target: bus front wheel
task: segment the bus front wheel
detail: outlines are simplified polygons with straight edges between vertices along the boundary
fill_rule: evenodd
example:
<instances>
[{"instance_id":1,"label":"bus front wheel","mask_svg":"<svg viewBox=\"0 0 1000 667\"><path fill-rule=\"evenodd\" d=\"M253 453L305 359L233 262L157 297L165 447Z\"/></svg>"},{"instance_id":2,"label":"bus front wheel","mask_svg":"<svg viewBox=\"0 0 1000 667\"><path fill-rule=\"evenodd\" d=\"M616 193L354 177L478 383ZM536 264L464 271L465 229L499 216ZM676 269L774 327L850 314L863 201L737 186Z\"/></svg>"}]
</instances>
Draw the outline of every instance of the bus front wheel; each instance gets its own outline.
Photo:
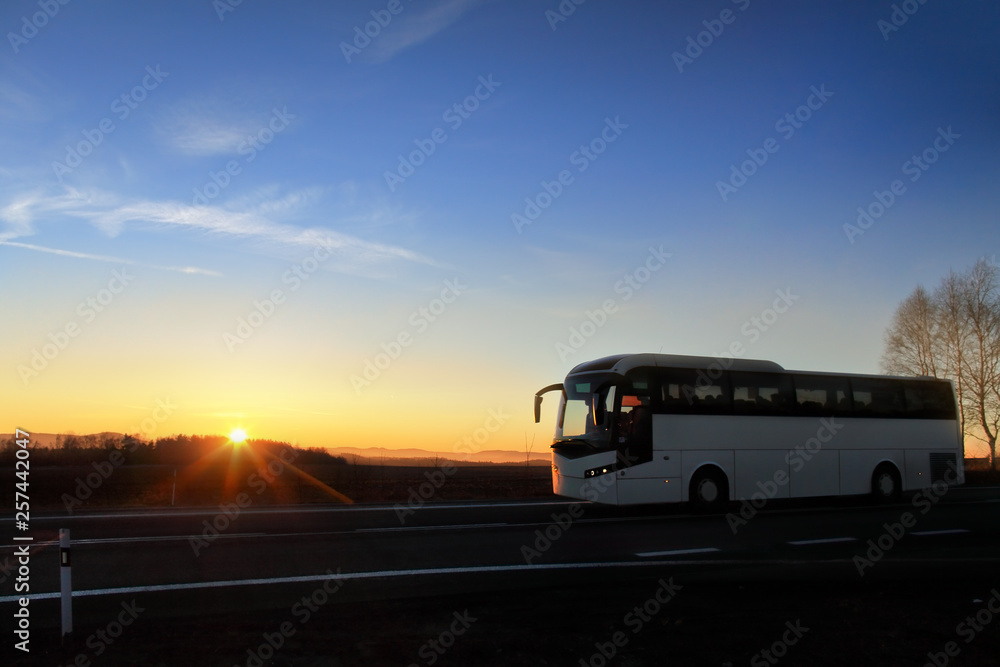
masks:
<instances>
[{"instance_id":1,"label":"bus front wheel","mask_svg":"<svg viewBox=\"0 0 1000 667\"><path fill-rule=\"evenodd\" d=\"M872 478L872 496L875 501L879 503L889 503L896 502L900 499L902 488L900 475L895 466L888 464L882 464L875 469Z\"/></svg>"},{"instance_id":2,"label":"bus front wheel","mask_svg":"<svg viewBox=\"0 0 1000 667\"><path fill-rule=\"evenodd\" d=\"M718 469L710 469L698 471L692 479L689 494L691 506L696 512L706 512L717 511L727 503L729 498L728 482L724 474Z\"/></svg>"}]
</instances>

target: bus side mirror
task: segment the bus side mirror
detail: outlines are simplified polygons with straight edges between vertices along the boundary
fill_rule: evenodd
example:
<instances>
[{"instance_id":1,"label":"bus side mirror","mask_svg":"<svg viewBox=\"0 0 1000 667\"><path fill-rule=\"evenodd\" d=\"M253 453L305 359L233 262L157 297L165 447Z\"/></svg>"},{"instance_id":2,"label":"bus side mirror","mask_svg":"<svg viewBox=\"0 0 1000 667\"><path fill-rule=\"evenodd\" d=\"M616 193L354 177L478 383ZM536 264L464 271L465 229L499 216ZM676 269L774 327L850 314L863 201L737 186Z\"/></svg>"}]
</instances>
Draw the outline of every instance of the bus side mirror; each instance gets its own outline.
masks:
<instances>
[{"instance_id":1,"label":"bus side mirror","mask_svg":"<svg viewBox=\"0 0 1000 667\"><path fill-rule=\"evenodd\" d=\"M603 403L601 399L601 395L597 393L592 394L593 418L594 426L600 426L604 421L604 414Z\"/></svg>"},{"instance_id":2,"label":"bus side mirror","mask_svg":"<svg viewBox=\"0 0 1000 667\"><path fill-rule=\"evenodd\" d=\"M540 421L542 399L542 395L550 391L560 390L565 395L564 385L561 383L557 383L548 386L535 393L534 400L534 411L535 423L539 423Z\"/></svg>"}]
</instances>

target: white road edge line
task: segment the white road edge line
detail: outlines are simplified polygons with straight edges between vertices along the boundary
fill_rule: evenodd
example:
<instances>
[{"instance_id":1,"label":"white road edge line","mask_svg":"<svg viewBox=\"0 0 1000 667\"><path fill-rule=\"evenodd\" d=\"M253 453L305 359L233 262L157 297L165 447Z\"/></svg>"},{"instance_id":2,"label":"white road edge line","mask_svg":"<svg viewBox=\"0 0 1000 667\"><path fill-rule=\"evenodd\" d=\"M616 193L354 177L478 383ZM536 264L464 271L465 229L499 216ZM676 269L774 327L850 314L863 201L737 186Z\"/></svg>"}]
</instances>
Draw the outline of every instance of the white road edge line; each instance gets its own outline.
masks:
<instances>
[{"instance_id":1,"label":"white road edge line","mask_svg":"<svg viewBox=\"0 0 1000 667\"><path fill-rule=\"evenodd\" d=\"M31 521L61 521L77 519L83 520L94 519L126 519L130 518L143 519L151 517L212 516L219 514L219 508L194 508L184 510L153 512L133 512L90 514L36 516ZM394 510L394 505L342 505L323 507L290 507L251 509L243 509L241 514L293 514L335 512L390 512ZM586 501L553 501L527 502L523 501L467 504L426 504L421 507L431 509L477 509L490 508L564 506L576 504L591 505ZM14 522L15 516L0 517L0 522Z\"/></svg>"},{"instance_id":2,"label":"white road edge line","mask_svg":"<svg viewBox=\"0 0 1000 667\"><path fill-rule=\"evenodd\" d=\"M130 543L177 541L184 541L204 538L203 534L197 535L177 535L153 536L98 538L72 540L72 546ZM265 533L233 533L215 535L213 539L241 539L251 537L283 537L288 535L273 535ZM49 540L45 541L30 542L31 546L54 546L59 545L59 540ZM0 545L0 549L13 548L26 544L21 542L20 544Z\"/></svg>"},{"instance_id":3,"label":"white road edge line","mask_svg":"<svg viewBox=\"0 0 1000 667\"><path fill-rule=\"evenodd\" d=\"M853 537L837 537L835 538L826 538L807 540L790 541L786 544L798 546L813 545L834 543L853 542L858 540Z\"/></svg>"},{"instance_id":4,"label":"white road edge line","mask_svg":"<svg viewBox=\"0 0 1000 667\"><path fill-rule=\"evenodd\" d=\"M718 548L707 547L709 548L696 548L673 550L660 551L642 552L637 552L635 555L642 558L652 557L684 555L718 552Z\"/></svg>"},{"instance_id":5,"label":"white road edge line","mask_svg":"<svg viewBox=\"0 0 1000 667\"><path fill-rule=\"evenodd\" d=\"M938 530L916 531L911 533L911 535L920 536L930 536L954 534L968 533L970 531L966 529L942 529Z\"/></svg>"},{"instance_id":6,"label":"white road edge line","mask_svg":"<svg viewBox=\"0 0 1000 667\"><path fill-rule=\"evenodd\" d=\"M216 588L296 583L322 582L328 580L360 580L395 577L477 573L526 572L534 571L669 566L702 566L709 564L716 566L746 566L779 565L787 566L829 564L852 564L851 559L813 560L781 559L770 561L751 559L688 560L620 561L521 565L509 565L356 572L331 575L311 575L288 577L154 585L73 591L73 597L87 597ZM962 562L1000 563L1000 558L991 557L956 559L929 558L921 559L886 559L886 562L952 563ZM22 597L32 600L60 599L60 592L27 594L24 596L0 596L0 603L11 603Z\"/></svg>"},{"instance_id":7,"label":"white road edge line","mask_svg":"<svg viewBox=\"0 0 1000 667\"><path fill-rule=\"evenodd\" d=\"M492 573L609 568L644 567L667 565L703 565L706 561L696 560L663 560L659 561L618 561L542 564L449 567L402 570L390 570L268 578L138 586L73 591L73 597L85 597L217 588L281 584L321 582L331 579L341 581L413 576ZM0 597L0 603L14 602L22 597L34 600L58 599L61 594L57 592ZM760 564L758 560L732 560L728 561L711 561L712 564L731 565Z\"/></svg>"}]
</instances>

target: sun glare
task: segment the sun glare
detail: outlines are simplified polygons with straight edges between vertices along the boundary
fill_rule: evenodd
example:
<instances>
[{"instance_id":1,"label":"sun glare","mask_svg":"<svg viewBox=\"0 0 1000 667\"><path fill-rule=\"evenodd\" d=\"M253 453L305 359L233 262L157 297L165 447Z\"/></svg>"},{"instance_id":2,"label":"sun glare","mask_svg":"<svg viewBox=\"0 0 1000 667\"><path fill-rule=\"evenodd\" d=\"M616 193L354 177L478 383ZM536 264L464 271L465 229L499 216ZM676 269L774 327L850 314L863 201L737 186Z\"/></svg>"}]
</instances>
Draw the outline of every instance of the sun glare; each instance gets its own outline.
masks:
<instances>
[{"instance_id":1,"label":"sun glare","mask_svg":"<svg viewBox=\"0 0 1000 667\"><path fill-rule=\"evenodd\" d=\"M247 438L247 434L244 430L240 428L236 428L231 431L229 435L230 440L234 443L239 444L243 443Z\"/></svg>"}]
</instances>

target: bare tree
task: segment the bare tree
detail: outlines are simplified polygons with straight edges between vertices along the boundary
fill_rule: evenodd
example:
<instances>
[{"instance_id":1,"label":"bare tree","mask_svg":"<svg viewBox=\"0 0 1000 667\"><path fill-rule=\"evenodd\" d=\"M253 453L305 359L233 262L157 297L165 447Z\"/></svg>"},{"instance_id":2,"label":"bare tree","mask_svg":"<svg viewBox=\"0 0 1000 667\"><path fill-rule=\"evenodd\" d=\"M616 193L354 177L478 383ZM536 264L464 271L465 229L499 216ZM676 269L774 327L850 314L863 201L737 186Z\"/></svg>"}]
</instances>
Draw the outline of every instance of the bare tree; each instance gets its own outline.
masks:
<instances>
[{"instance_id":1,"label":"bare tree","mask_svg":"<svg viewBox=\"0 0 1000 667\"><path fill-rule=\"evenodd\" d=\"M965 379L967 397L990 453L992 471L997 471L996 450L997 431L1000 426L1000 291L997 280L997 268L984 260L979 260L966 277L967 284L964 294L964 304L969 330L969 343L967 352L964 356L961 372Z\"/></svg>"},{"instance_id":2,"label":"bare tree","mask_svg":"<svg viewBox=\"0 0 1000 667\"><path fill-rule=\"evenodd\" d=\"M885 335L882 371L893 374L927 375L952 379L956 389L962 433L984 442L988 447L992 470L997 470L996 442L1000 424L1000 285L997 265L981 258L967 273L950 272L931 296L920 286L900 304Z\"/></svg>"},{"instance_id":3,"label":"bare tree","mask_svg":"<svg viewBox=\"0 0 1000 667\"><path fill-rule=\"evenodd\" d=\"M968 320L965 315L965 291L968 283L963 276L950 271L934 294L939 324L938 332L943 350L942 366L944 370L943 377L951 378L955 384L962 434L967 433L965 375L962 370L969 339L969 331Z\"/></svg>"},{"instance_id":4,"label":"bare tree","mask_svg":"<svg viewBox=\"0 0 1000 667\"><path fill-rule=\"evenodd\" d=\"M939 369L940 345L938 331L937 305L930 295L921 285L899 305L885 334L885 347L881 364L884 372L891 374L938 376Z\"/></svg>"}]
</instances>

